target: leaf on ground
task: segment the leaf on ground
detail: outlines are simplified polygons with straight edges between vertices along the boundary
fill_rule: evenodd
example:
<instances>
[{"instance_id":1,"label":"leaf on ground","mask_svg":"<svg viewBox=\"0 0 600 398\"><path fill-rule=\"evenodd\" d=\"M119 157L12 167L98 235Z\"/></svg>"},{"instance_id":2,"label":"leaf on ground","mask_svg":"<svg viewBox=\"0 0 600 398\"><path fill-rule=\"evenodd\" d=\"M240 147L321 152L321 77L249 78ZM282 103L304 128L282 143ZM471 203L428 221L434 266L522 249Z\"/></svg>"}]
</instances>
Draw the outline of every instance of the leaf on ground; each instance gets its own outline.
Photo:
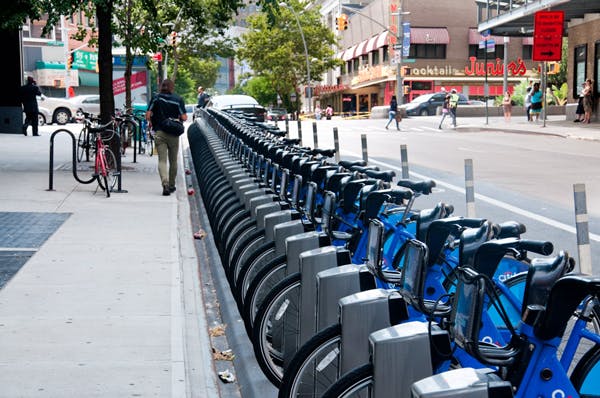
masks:
<instances>
[{"instance_id":1,"label":"leaf on ground","mask_svg":"<svg viewBox=\"0 0 600 398\"><path fill-rule=\"evenodd\" d=\"M226 325L222 324L218 325L209 329L209 334L211 337L215 337L222 336L225 334Z\"/></svg>"}]
</instances>

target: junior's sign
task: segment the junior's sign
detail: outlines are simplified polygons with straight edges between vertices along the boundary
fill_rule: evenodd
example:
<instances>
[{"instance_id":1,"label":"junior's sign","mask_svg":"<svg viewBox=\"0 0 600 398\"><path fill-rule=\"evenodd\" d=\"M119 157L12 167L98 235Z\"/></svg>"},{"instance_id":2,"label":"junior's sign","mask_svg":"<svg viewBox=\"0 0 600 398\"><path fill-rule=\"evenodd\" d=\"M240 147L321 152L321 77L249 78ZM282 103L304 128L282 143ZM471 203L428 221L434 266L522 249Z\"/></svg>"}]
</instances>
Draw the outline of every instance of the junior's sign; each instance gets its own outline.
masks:
<instances>
[{"instance_id":1,"label":"junior's sign","mask_svg":"<svg viewBox=\"0 0 600 398\"><path fill-rule=\"evenodd\" d=\"M482 76L486 75L486 68L488 76L503 76L504 70L503 60L498 58L494 61L489 61L486 66L483 62L478 62L476 57L473 56L469 58L470 63L465 68L464 73L468 76ZM517 61L511 61L507 66L508 72L514 76L522 76L526 74L527 68L525 64L521 58L517 58Z\"/></svg>"}]
</instances>

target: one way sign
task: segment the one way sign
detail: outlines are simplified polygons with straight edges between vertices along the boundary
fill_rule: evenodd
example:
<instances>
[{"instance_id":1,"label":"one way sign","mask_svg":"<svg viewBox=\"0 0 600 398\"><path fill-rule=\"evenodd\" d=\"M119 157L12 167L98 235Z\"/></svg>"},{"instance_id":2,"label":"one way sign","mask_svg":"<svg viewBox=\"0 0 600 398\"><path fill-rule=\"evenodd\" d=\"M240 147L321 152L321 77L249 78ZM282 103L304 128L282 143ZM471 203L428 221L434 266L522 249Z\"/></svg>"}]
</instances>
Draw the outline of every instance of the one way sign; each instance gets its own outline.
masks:
<instances>
[{"instance_id":1,"label":"one way sign","mask_svg":"<svg viewBox=\"0 0 600 398\"><path fill-rule=\"evenodd\" d=\"M560 61L562 54L562 39L563 33L564 11L537 11L534 17L534 30L533 53L532 55L533 61Z\"/></svg>"}]
</instances>

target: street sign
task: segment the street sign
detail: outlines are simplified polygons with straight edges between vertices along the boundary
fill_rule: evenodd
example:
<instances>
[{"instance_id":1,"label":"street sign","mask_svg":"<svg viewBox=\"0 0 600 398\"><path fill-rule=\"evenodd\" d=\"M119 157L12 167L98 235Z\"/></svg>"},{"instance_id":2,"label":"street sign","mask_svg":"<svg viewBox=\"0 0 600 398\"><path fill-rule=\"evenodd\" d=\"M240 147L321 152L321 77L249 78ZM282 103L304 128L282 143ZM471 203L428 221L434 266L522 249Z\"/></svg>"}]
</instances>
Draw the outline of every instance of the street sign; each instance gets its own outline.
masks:
<instances>
[{"instance_id":1,"label":"street sign","mask_svg":"<svg viewBox=\"0 0 600 398\"><path fill-rule=\"evenodd\" d=\"M534 36L532 61L560 61L562 54L562 44L564 15L564 11L537 11L534 16Z\"/></svg>"}]
</instances>

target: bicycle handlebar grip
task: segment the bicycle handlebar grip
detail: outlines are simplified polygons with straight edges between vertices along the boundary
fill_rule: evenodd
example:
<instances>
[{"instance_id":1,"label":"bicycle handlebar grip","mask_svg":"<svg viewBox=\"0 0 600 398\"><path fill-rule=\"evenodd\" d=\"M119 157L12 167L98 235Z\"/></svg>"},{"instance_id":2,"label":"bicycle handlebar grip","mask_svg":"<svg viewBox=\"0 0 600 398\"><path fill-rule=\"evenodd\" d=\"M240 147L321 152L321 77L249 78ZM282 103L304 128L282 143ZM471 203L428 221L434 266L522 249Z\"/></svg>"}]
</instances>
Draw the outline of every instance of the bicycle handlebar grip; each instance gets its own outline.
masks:
<instances>
[{"instance_id":1,"label":"bicycle handlebar grip","mask_svg":"<svg viewBox=\"0 0 600 398\"><path fill-rule=\"evenodd\" d=\"M519 240L518 249L524 250L536 253L547 256L552 254L554 248L552 243L548 241L528 240Z\"/></svg>"}]
</instances>

